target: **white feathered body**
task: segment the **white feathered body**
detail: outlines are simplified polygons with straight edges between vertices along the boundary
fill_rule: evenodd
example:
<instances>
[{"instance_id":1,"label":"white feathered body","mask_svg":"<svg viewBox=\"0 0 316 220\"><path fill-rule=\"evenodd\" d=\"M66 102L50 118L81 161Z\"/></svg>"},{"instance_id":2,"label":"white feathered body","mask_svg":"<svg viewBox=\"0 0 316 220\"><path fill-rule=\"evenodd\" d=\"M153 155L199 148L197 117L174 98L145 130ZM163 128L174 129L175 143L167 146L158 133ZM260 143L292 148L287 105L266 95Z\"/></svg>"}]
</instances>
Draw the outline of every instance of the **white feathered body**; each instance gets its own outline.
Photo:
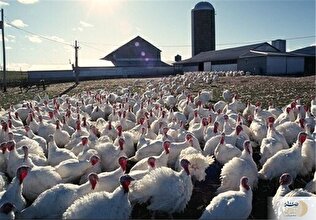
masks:
<instances>
[{"instance_id":1,"label":"white feathered body","mask_svg":"<svg viewBox=\"0 0 316 220\"><path fill-rule=\"evenodd\" d=\"M162 211L168 213L182 212L185 208L190 199L192 194L193 186L191 180L191 176L186 174L184 171L176 172L169 168L165 167L160 167L152 171L141 179L135 182L131 187L131 193L130 197L131 201L136 201L140 203L145 203L149 201L150 205L146 208L153 211Z\"/></svg>"},{"instance_id":2,"label":"white feathered body","mask_svg":"<svg viewBox=\"0 0 316 220\"><path fill-rule=\"evenodd\" d=\"M112 193L103 192L93 193L87 195L80 198L73 203L66 211L63 215L63 219L127 219L130 217L132 209L131 205L128 199L128 193L125 193L121 186Z\"/></svg>"},{"instance_id":3,"label":"white feathered body","mask_svg":"<svg viewBox=\"0 0 316 220\"><path fill-rule=\"evenodd\" d=\"M230 191L224 192L220 194L213 198L209 205L208 205L200 218L201 220L220 219L247 219L252 211L252 191L250 188L247 192L241 191Z\"/></svg>"},{"instance_id":4,"label":"white feathered body","mask_svg":"<svg viewBox=\"0 0 316 220\"><path fill-rule=\"evenodd\" d=\"M281 176L284 173L288 173L294 178L300 173L303 167L303 162L301 154L301 147L299 147L297 143L289 149L285 149L278 152L274 155L268 159L259 172L259 174L262 178L267 179L272 179L272 178Z\"/></svg>"},{"instance_id":5,"label":"white feathered body","mask_svg":"<svg viewBox=\"0 0 316 220\"><path fill-rule=\"evenodd\" d=\"M62 180L60 176L55 170L54 168L49 166L44 166L46 167L35 167L30 171L26 177L23 182L23 194L27 199L31 201L35 200L38 196L39 195L46 190L49 189L58 184L61 183Z\"/></svg>"},{"instance_id":6,"label":"white feathered body","mask_svg":"<svg viewBox=\"0 0 316 220\"><path fill-rule=\"evenodd\" d=\"M79 186L80 185L71 184L67 183L67 184L62 183L55 186L47 190L40 194L37 198L32 204L32 205L25 209L19 214L19 218L27 219L38 218L48 218L61 219L62 215L71 204L78 198L82 196L91 191L91 187L89 183Z\"/></svg>"},{"instance_id":7,"label":"white feathered body","mask_svg":"<svg viewBox=\"0 0 316 220\"><path fill-rule=\"evenodd\" d=\"M231 190L239 190L240 180L243 176L247 176L249 181L248 183L251 188L255 188L257 186L258 178L258 174L257 167L250 154L248 154L244 149L241 156L240 157L236 157L227 162L222 169L220 176L221 180L221 185L217 190L218 194L219 193Z\"/></svg>"}]
</instances>

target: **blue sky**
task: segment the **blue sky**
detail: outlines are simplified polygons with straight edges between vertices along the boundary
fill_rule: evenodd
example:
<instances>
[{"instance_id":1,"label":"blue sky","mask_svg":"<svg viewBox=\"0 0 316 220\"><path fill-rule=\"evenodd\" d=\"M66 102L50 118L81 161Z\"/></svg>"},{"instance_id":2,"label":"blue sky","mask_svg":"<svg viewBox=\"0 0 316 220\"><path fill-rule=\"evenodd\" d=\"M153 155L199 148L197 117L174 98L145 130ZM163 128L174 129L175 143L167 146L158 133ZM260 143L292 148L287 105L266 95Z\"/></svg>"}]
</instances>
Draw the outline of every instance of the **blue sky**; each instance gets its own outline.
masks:
<instances>
[{"instance_id":1,"label":"blue sky","mask_svg":"<svg viewBox=\"0 0 316 220\"><path fill-rule=\"evenodd\" d=\"M180 54L183 59L191 57L191 10L199 0L78 0L0 0L0 7L4 8L5 21L23 30L18 29L5 25L7 64L9 69L65 68L70 68L69 61L74 63L74 50L70 45L74 44L74 40L78 40L80 45L79 60L79 65L104 65L99 59L138 35L144 38L162 50L162 61L172 62L176 54ZM209 0L216 10L216 48L219 49L272 40L278 38L287 39L287 51L315 44L315 35L315 0ZM309 38L293 39L298 37L307 37ZM0 62L2 67L2 53Z\"/></svg>"}]
</instances>

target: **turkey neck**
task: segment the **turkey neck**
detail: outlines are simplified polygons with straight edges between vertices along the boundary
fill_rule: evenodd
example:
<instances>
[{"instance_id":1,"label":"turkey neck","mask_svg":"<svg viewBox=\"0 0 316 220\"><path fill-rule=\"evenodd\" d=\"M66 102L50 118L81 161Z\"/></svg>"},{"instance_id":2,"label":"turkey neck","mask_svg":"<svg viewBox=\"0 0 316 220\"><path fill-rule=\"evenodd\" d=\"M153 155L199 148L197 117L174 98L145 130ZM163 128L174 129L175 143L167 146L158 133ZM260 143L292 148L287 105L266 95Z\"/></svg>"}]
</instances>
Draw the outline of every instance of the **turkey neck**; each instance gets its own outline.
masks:
<instances>
[{"instance_id":1,"label":"turkey neck","mask_svg":"<svg viewBox=\"0 0 316 220\"><path fill-rule=\"evenodd\" d=\"M13 200L17 201L16 197L21 197L24 199L22 196L22 194L23 182L21 185L19 179L16 177L14 177L13 181L12 179L12 184L9 185L7 191L5 193L2 198L4 199L5 197L4 195L6 194L8 195L12 195L10 196L14 195L15 199Z\"/></svg>"},{"instance_id":2,"label":"turkey neck","mask_svg":"<svg viewBox=\"0 0 316 220\"><path fill-rule=\"evenodd\" d=\"M95 192L99 192L100 191L98 185L99 184L98 182L94 190L92 188L91 190L91 185L89 181L87 181L87 182L83 184L78 187L77 191L76 195L77 193L78 198L85 195L89 193Z\"/></svg>"}]
</instances>

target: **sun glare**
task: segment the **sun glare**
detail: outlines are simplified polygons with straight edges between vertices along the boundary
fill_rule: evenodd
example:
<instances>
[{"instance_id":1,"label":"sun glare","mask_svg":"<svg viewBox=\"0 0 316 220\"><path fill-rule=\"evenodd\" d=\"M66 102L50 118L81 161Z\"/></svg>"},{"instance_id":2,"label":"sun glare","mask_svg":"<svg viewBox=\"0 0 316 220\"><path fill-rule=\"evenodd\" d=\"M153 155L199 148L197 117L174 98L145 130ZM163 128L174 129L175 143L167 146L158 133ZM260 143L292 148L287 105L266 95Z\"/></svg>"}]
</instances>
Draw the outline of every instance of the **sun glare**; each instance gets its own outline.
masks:
<instances>
[{"instance_id":1,"label":"sun glare","mask_svg":"<svg viewBox=\"0 0 316 220\"><path fill-rule=\"evenodd\" d=\"M94 14L106 14L111 15L117 12L117 11L120 7L122 5L122 1L120 0L91 0L89 1L85 1L85 5L86 3L88 10L89 8L89 15L91 16Z\"/></svg>"}]
</instances>

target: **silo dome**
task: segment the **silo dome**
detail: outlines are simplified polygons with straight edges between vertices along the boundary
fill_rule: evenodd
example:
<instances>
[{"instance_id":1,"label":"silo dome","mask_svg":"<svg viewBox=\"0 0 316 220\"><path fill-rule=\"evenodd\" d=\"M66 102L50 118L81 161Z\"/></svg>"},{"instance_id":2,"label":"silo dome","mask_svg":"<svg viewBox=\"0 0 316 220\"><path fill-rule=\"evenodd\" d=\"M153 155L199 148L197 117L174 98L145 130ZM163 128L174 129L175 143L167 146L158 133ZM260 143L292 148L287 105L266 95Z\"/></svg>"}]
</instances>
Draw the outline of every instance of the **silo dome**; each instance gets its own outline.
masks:
<instances>
[{"instance_id":1,"label":"silo dome","mask_svg":"<svg viewBox=\"0 0 316 220\"><path fill-rule=\"evenodd\" d=\"M214 7L208 2L200 2L196 4L194 8L194 10L214 10Z\"/></svg>"}]
</instances>

